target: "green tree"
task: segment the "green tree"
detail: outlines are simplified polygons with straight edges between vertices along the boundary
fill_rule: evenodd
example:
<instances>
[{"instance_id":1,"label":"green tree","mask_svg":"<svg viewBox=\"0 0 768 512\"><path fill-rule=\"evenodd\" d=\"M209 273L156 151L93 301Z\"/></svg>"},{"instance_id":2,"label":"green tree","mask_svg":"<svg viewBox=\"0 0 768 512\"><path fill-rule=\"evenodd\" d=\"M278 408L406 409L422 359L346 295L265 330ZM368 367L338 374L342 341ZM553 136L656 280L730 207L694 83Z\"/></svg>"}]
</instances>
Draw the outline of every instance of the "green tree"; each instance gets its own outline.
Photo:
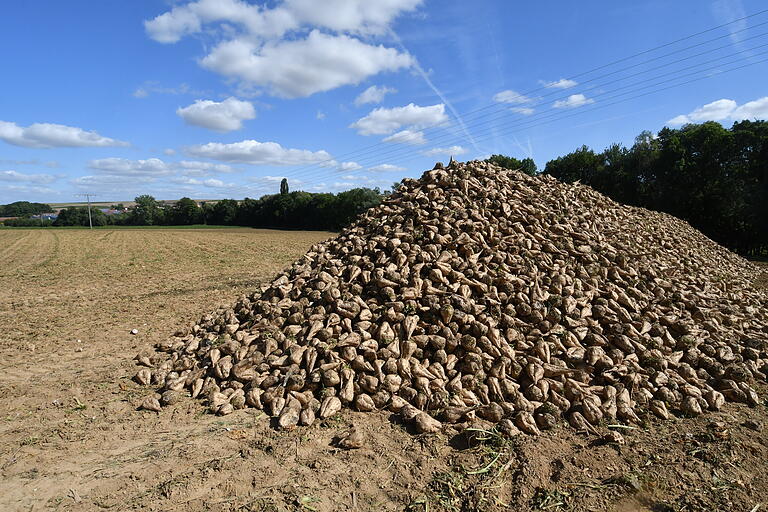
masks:
<instances>
[{"instance_id":1,"label":"green tree","mask_svg":"<svg viewBox=\"0 0 768 512\"><path fill-rule=\"evenodd\" d=\"M58 227L63 226L89 226L89 218L88 207L77 207L73 206L62 209L59 213L57 218L52 225ZM97 208L91 207L91 218L93 226L103 226L107 225L107 216Z\"/></svg>"},{"instance_id":2,"label":"green tree","mask_svg":"<svg viewBox=\"0 0 768 512\"><path fill-rule=\"evenodd\" d=\"M544 174L549 174L562 181L569 183L580 181L584 183L590 184L595 175L601 170L603 163L603 158L586 146L582 146L574 152L550 161L545 166Z\"/></svg>"},{"instance_id":3,"label":"green tree","mask_svg":"<svg viewBox=\"0 0 768 512\"><path fill-rule=\"evenodd\" d=\"M524 173L531 176L535 176L537 173L537 167L532 158L526 158L521 161L521 165L520 170Z\"/></svg>"},{"instance_id":4,"label":"green tree","mask_svg":"<svg viewBox=\"0 0 768 512\"><path fill-rule=\"evenodd\" d=\"M18 201L5 205L0 205L0 216L7 217L24 217L32 215L37 215L43 213L48 213L54 211L50 205L41 203L33 203L26 201Z\"/></svg>"},{"instance_id":5,"label":"green tree","mask_svg":"<svg viewBox=\"0 0 768 512\"><path fill-rule=\"evenodd\" d=\"M281 181L280 186L280 194L283 195L287 195L289 192L289 190L287 178L283 178Z\"/></svg>"},{"instance_id":6,"label":"green tree","mask_svg":"<svg viewBox=\"0 0 768 512\"><path fill-rule=\"evenodd\" d=\"M205 217L206 223L213 225L234 225L237 223L238 207L238 202L231 199L226 199L215 202L215 204L206 204L205 211Z\"/></svg>"},{"instance_id":7,"label":"green tree","mask_svg":"<svg viewBox=\"0 0 768 512\"><path fill-rule=\"evenodd\" d=\"M171 208L169 218L169 224L176 225L188 225L197 224L202 222L202 212L195 201L187 197L183 197Z\"/></svg>"},{"instance_id":8,"label":"green tree","mask_svg":"<svg viewBox=\"0 0 768 512\"><path fill-rule=\"evenodd\" d=\"M153 225L162 223L163 213L156 199L150 195L142 195L135 198L135 205L131 211L129 218L129 223L135 225Z\"/></svg>"},{"instance_id":9,"label":"green tree","mask_svg":"<svg viewBox=\"0 0 768 512\"><path fill-rule=\"evenodd\" d=\"M512 170L518 170L531 176L535 176L537 172L537 168L535 162L530 158L526 158L521 161L516 158L499 154L495 154L484 161L488 162L500 166L500 167Z\"/></svg>"}]
</instances>

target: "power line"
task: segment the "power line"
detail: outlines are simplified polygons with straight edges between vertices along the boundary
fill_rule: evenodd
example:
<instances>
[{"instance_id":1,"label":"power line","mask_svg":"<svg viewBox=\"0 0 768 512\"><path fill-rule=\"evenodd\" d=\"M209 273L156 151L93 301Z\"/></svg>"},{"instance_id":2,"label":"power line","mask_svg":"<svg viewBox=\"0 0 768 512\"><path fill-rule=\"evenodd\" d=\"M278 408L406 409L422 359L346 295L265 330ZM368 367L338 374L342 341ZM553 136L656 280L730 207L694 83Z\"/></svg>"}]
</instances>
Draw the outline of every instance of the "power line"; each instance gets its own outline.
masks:
<instances>
[{"instance_id":1,"label":"power line","mask_svg":"<svg viewBox=\"0 0 768 512\"><path fill-rule=\"evenodd\" d=\"M653 52L719 29L747 19L753 18L762 14L768 13L768 9L766 9L694 34L652 48L611 62L571 76L565 80L571 80L637 57ZM630 69L695 48L700 47L715 41L768 24L766 21L720 36L661 55L606 74L601 75L582 82L582 84L591 82ZM293 173L307 169L313 169L324 164L334 163L338 160L345 160L354 158L362 152L388 145L380 141L375 143L333 158L314 163L301 166L294 168ZM469 116L491 109L508 109L504 103L493 103L467 112L463 114L465 120ZM526 96L547 88L545 86L541 86L520 94ZM727 45L725 45L696 55L701 55L727 47ZM424 131L436 130L442 128L439 126L426 128ZM550 96L560 91L554 91L543 96ZM744 40L760 37L766 34L761 34Z\"/></svg>"},{"instance_id":2,"label":"power line","mask_svg":"<svg viewBox=\"0 0 768 512\"><path fill-rule=\"evenodd\" d=\"M699 69L687 74L678 74L681 72L725 59L749 53L753 50L766 47L767 43L702 62L655 76L594 95L590 99L600 98L610 99L622 96L705 72L716 70L723 65L730 65L767 53L763 52L748 57L706 68ZM555 117L569 117L561 111L544 111L524 119L513 119L501 126L527 125L539 120ZM410 153L413 149L400 146L396 146L387 151L377 152L370 157L357 159L358 163L367 161L373 158L380 160L384 158L394 158L403 153ZM481 128L506 117L509 113L506 111L496 112L467 125L468 128ZM287 177L295 179L326 171L323 167L307 167L303 172L286 173ZM432 144L442 144L457 139L455 135L448 133L432 139ZM632 77L626 77L598 85L594 87L603 87L625 80ZM667 77L672 77L666 80L648 84L649 81ZM652 69L631 75L636 76L654 70ZM616 93L625 89L631 90L617 94ZM640 85L639 89L630 89ZM359 156L365 156L365 152Z\"/></svg>"},{"instance_id":3,"label":"power line","mask_svg":"<svg viewBox=\"0 0 768 512\"><path fill-rule=\"evenodd\" d=\"M583 109L561 116L557 119L550 119L524 128L530 128L544 125L559 121L565 118L572 117L599 110L615 105L660 92L710 78L719 75L735 71L759 64L768 62L768 58L733 68L720 71L701 77L696 78L680 83L671 85L658 89L650 91L617 101L599 105L593 108ZM420 155L402 161L402 163L409 162L423 157ZM479 142L490 139L492 137L485 137L475 139ZM307 183L316 183L311 181Z\"/></svg>"}]
</instances>

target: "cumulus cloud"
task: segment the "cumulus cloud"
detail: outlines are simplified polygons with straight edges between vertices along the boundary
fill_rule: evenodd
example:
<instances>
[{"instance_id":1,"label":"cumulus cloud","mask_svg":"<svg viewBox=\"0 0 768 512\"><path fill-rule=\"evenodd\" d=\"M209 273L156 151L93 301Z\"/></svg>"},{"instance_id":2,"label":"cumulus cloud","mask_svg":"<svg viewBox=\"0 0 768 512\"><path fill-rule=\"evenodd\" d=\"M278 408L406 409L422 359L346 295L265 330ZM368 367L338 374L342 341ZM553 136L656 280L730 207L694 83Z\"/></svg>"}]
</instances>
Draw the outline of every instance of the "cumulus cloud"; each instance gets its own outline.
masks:
<instances>
[{"instance_id":1,"label":"cumulus cloud","mask_svg":"<svg viewBox=\"0 0 768 512\"><path fill-rule=\"evenodd\" d=\"M209 100L196 100L193 104L186 107L177 109L176 113L188 124L197 126L220 132L228 132L241 129L245 120L250 120L256 118L256 110L250 102L238 100L232 96L221 102L217 102Z\"/></svg>"},{"instance_id":2,"label":"cumulus cloud","mask_svg":"<svg viewBox=\"0 0 768 512\"><path fill-rule=\"evenodd\" d=\"M111 147L128 146L128 143L102 136L94 131L86 131L80 128L57 124L47 123L36 123L24 128L12 122L0 121L0 139L10 144L24 147L45 149L59 147Z\"/></svg>"},{"instance_id":3,"label":"cumulus cloud","mask_svg":"<svg viewBox=\"0 0 768 512\"><path fill-rule=\"evenodd\" d=\"M444 103L423 107L411 103L403 107L387 108L378 108L349 126L355 129L360 135L383 135L390 134L404 127L418 130L448 122Z\"/></svg>"},{"instance_id":4,"label":"cumulus cloud","mask_svg":"<svg viewBox=\"0 0 768 512\"><path fill-rule=\"evenodd\" d=\"M375 85L368 88L355 98L354 105L359 106L370 103L375 104L381 103L387 94L397 93L396 89L385 86L377 86Z\"/></svg>"},{"instance_id":5,"label":"cumulus cloud","mask_svg":"<svg viewBox=\"0 0 768 512\"><path fill-rule=\"evenodd\" d=\"M33 165L38 166L42 165L49 168L58 168L62 165L57 161L46 161L44 162L37 159L25 160L0 159L0 164L5 165Z\"/></svg>"},{"instance_id":6,"label":"cumulus cloud","mask_svg":"<svg viewBox=\"0 0 768 512\"><path fill-rule=\"evenodd\" d=\"M768 118L768 97L763 97L763 98L745 103L737 108L732 115L733 120L760 119L764 119Z\"/></svg>"},{"instance_id":7,"label":"cumulus cloud","mask_svg":"<svg viewBox=\"0 0 768 512\"><path fill-rule=\"evenodd\" d=\"M30 174L22 173L12 170L8 170L4 171L0 171L0 181L8 182L27 183L47 184L57 180L56 176L48 174Z\"/></svg>"},{"instance_id":8,"label":"cumulus cloud","mask_svg":"<svg viewBox=\"0 0 768 512\"><path fill-rule=\"evenodd\" d=\"M152 158L144 160L132 160L114 157L101 159L91 160L88 165L91 169L115 175L147 175L156 176L172 174L174 168L162 160L156 158Z\"/></svg>"},{"instance_id":9,"label":"cumulus cloud","mask_svg":"<svg viewBox=\"0 0 768 512\"><path fill-rule=\"evenodd\" d=\"M175 155L176 151L174 149L170 148L167 148L163 150L163 153L166 155L171 156Z\"/></svg>"},{"instance_id":10,"label":"cumulus cloud","mask_svg":"<svg viewBox=\"0 0 768 512\"><path fill-rule=\"evenodd\" d=\"M358 170L362 168L362 166L356 162L349 161L351 162L343 162L338 166L338 170L341 171L348 172Z\"/></svg>"},{"instance_id":11,"label":"cumulus cloud","mask_svg":"<svg viewBox=\"0 0 768 512\"><path fill-rule=\"evenodd\" d=\"M367 0L327 0L320 2L313 0L284 0L270 9L238 0L199 0L178 6L144 23L146 31L151 38L162 43L175 43L185 36L203 31L204 24L218 22L238 25L251 35L264 39L281 37L290 31L296 30L308 25L317 26L339 32L382 33L393 19L403 12L411 11L421 4L423 0L378 0L374 2Z\"/></svg>"},{"instance_id":12,"label":"cumulus cloud","mask_svg":"<svg viewBox=\"0 0 768 512\"><path fill-rule=\"evenodd\" d=\"M403 167L390 164L380 164L375 166L369 167L368 170L374 172L394 172L407 170Z\"/></svg>"},{"instance_id":13,"label":"cumulus cloud","mask_svg":"<svg viewBox=\"0 0 768 512\"><path fill-rule=\"evenodd\" d=\"M439 155L454 156L463 154L467 153L467 149L463 147L458 145L448 147L444 148L434 148L429 150L422 153L426 156L434 156Z\"/></svg>"},{"instance_id":14,"label":"cumulus cloud","mask_svg":"<svg viewBox=\"0 0 768 512\"><path fill-rule=\"evenodd\" d=\"M427 142L422 131L403 130L383 139L384 142L397 143L411 145L425 145Z\"/></svg>"},{"instance_id":15,"label":"cumulus cloud","mask_svg":"<svg viewBox=\"0 0 768 512\"><path fill-rule=\"evenodd\" d=\"M174 7L169 11L145 22L145 29L151 38L162 43L175 43L185 36L205 31L216 34L206 24L219 24L221 41L199 62L204 68L241 81L241 85L261 87L276 95L289 98L302 97L350 84L356 84L368 77L384 71L394 71L413 66L415 60L406 52L364 43L359 36L384 33L392 21L401 13L414 10L423 0L328 0L321 2L313 0L284 0L271 7L255 5L239 0L201 0ZM303 36L310 29L308 37Z\"/></svg>"},{"instance_id":16,"label":"cumulus cloud","mask_svg":"<svg viewBox=\"0 0 768 512\"><path fill-rule=\"evenodd\" d=\"M356 84L369 76L385 71L394 71L410 67L414 61L410 55L382 45L374 46L345 35L328 35L314 29L306 38L259 45L246 39L237 39L221 43L208 55L201 60L201 64L206 68L226 76L236 78L251 84L265 88L275 95L288 98L305 97L320 92L331 90L343 85Z\"/></svg>"},{"instance_id":17,"label":"cumulus cloud","mask_svg":"<svg viewBox=\"0 0 768 512\"><path fill-rule=\"evenodd\" d=\"M288 149L275 142L261 142L254 140L244 140L236 143L209 143L186 148L186 153L192 156L230 162L236 162L257 165L289 166L294 165L315 164L326 161L331 160L331 155L324 150L316 151L297 149Z\"/></svg>"},{"instance_id":18,"label":"cumulus cloud","mask_svg":"<svg viewBox=\"0 0 768 512\"><path fill-rule=\"evenodd\" d=\"M512 90L504 90L494 95L493 100L498 103L519 104L529 104L534 102L534 99L524 95Z\"/></svg>"},{"instance_id":19,"label":"cumulus cloud","mask_svg":"<svg viewBox=\"0 0 768 512\"><path fill-rule=\"evenodd\" d=\"M91 160L88 165L91 169L98 171L104 175L116 176L149 177L155 177L173 175L180 172L187 175L205 176L211 173L231 173L236 171L229 165L195 161L168 162L155 158L140 160L132 160L121 158L106 158L102 159Z\"/></svg>"},{"instance_id":20,"label":"cumulus cloud","mask_svg":"<svg viewBox=\"0 0 768 512\"><path fill-rule=\"evenodd\" d=\"M589 104L594 103L594 99L588 98L583 94L574 94L569 96L564 100L558 100L554 102L553 107L556 108L575 108Z\"/></svg>"},{"instance_id":21,"label":"cumulus cloud","mask_svg":"<svg viewBox=\"0 0 768 512\"><path fill-rule=\"evenodd\" d=\"M554 89L565 89L575 87L579 83L569 79L562 78L556 81L539 81L544 87Z\"/></svg>"},{"instance_id":22,"label":"cumulus cloud","mask_svg":"<svg viewBox=\"0 0 768 512\"><path fill-rule=\"evenodd\" d=\"M22 197L28 200L49 201L52 196L61 196L61 190L40 185L11 182L6 182L0 189L0 203L3 203L15 201Z\"/></svg>"},{"instance_id":23,"label":"cumulus cloud","mask_svg":"<svg viewBox=\"0 0 768 512\"><path fill-rule=\"evenodd\" d=\"M747 119L768 119L768 97L764 97L740 105L735 101L731 99L720 99L697 108L688 114L679 115L666 122L670 125L680 125L704 121L722 121L726 120L739 121Z\"/></svg>"},{"instance_id":24,"label":"cumulus cloud","mask_svg":"<svg viewBox=\"0 0 768 512\"><path fill-rule=\"evenodd\" d=\"M239 186L234 183L227 183L219 179L211 178L203 180L195 178L179 177L181 178L174 178L169 181L179 184L197 186L202 186L212 188L234 188Z\"/></svg>"},{"instance_id":25,"label":"cumulus cloud","mask_svg":"<svg viewBox=\"0 0 768 512\"><path fill-rule=\"evenodd\" d=\"M177 165L180 170L184 171L188 174L196 173L197 174L206 174L211 172L220 173L230 173L235 172L235 169L228 165L224 164L216 164L207 162L191 161L180 161Z\"/></svg>"}]
</instances>

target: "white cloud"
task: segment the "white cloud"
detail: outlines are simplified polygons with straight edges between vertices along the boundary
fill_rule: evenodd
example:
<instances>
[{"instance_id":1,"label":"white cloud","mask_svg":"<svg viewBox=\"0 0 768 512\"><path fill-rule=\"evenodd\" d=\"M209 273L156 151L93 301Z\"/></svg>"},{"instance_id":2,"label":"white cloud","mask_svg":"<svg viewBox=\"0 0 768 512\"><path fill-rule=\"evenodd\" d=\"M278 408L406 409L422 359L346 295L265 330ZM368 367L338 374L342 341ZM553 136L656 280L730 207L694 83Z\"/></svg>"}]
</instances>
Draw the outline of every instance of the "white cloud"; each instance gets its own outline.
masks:
<instances>
[{"instance_id":1,"label":"white cloud","mask_svg":"<svg viewBox=\"0 0 768 512\"><path fill-rule=\"evenodd\" d=\"M250 182L258 184L263 187L269 186L269 190L274 190L273 187L277 184L281 182L284 178L288 179L289 187L294 188L303 184L304 182L303 180L291 178L289 179L284 176L279 176L265 175L263 176L251 176L247 178Z\"/></svg>"},{"instance_id":2,"label":"white cloud","mask_svg":"<svg viewBox=\"0 0 768 512\"><path fill-rule=\"evenodd\" d=\"M511 107L510 110L519 114L529 116L527 115L532 115L535 111L533 108L527 107Z\"/></svg>"},{"instance_id":3,"label":"white cloud","mask_svg":"<svg viewBox=\"0 0 768 512\"><path fill-rule=\"evenodd\" d=\"M562 78L556 81L546 82L548 81L539 81L545 88L564 89L575 87L579 83L569 79Z\"/></svg>"},{"instance_id":4,"label":"white cloud","mask_svg":"<svg viewBox=\"0 0 768 512\"><path fill-rule=\"evenodd\" d=\"M458 145L448 147L444 148L434 148L430 150L423 152L424 156L429 156L444 155L448 156L455 155L459 155L467 153L467 149L463 147Z\"/></svg>"},{"instance_id":5,"label":"white cloud","mask_svg":"<svg viewBox=\"0 0 768 512\"><path fill-rule=\"evenodd\" d=\"M220 132L227 132L241 129L244 121L256 118L256 111L251 103L231 97L221 102L217 102L209 100L196 100L193 104L186 107L177 109L176 113L188 124L198 126Z\"/></svg>"},{"instance_id":6,"label":"white cloud","mask_svg":"<svg viewBox=\"0 0 768 512\"><path fill-rule=\"evenodd\" d=\"M358 170L362 168L362 166L356 162L350 162L352 161L348 162L343 162L338 166L338 170L341 171L348 172Z\"/></svg>"},{"instance_id":7,"label":"white cloud","mask_svg":"<svg viewBox=\"0 0 768 512\"><path fill-rule=\"evenodd\" d=\"M728 119L738 106L734 100L726 99L721 99L697 108L687 115L681 115L674 118L679 122L673 123L670 121L671 124L682 124L700 121L719 121Z\"/></svg>"},{"instance_id":8,"label":"white cloud","mask_svg":"<svg viewBox=\"0 0 768 512\"><path fill-rule=\"evenodd\" d=\"M374 172L394 172L407 170L403 167L390 164L381 164L375 166L369 167L368 170Z\"/></svg>"},{"instance_id":9,"label":"white cloud","mask_svg":"<svg viewBox=\"0 0 768 512\"><path fill-rule=\"evenodd\" d=\"M692 122L688 116L686 115L679 115L669 120L666 124L674 126L679 125L687 124Z\"/></svg>"},{"instance_id":10,"label":"white cloud","mask_svg":"<svg viewBox=\"0 0 768 512\"><path fill-rule=\"evenodd\" d=\"M56 176L48 174L27 174L18 172L13 170L9 170L5 171L0 171L0 181L11 182L30 183L47 184L57 180Z\"/></svg>"},{"instance_id":11,"label":"white cloud","mask_svg":"<svg viewBox=\"0 0 768 512\"><path fill-rule=\"evenodd\" d=\"M390 134L406 126L417 130L445 123L448 121L444 103L423 107L411 103L403 107L387 108L378 108L349 126L356 129L360 135L381 135Z\"/></svg>"},{"instance_id":12,"label":"white cloud","mask_svg":"<svg viewBox=\"0 0 768 512\"><path fill-rule=\"evenodd\" d=\"M328 28L337 31L351 31L373 33L380 33L402 12L412 11L421 4L423 0L327 0L320 2L313 0L288 0L284 4L301 22Z\"/></svg>"},{"instance_id":13,"label":"white cloud","mask_svg":"<svg viewBox=\"0 0 768 512\"><path fill-rule=\"evenodd\" d=\"M666 124L673 125L680 125L705 121L720 121L727 120L738 121L748 119L764 119L768 118L768 96L744 104L739 106L737 102L731 99L720 99L697 108L688 114L679 115L669 120Z\"/></svg>"},{"instance_id":14,"label":"white cloud","mask_svg":"<svg viewBox=\"0 0 768 512\"><path fill-rule=\"evenodd\" d=\"M574 94L569 96L564 100L558 100L554 102L553 107L556 108L575 108L589 104L594 103L594 99L588 98L583 94Z\"/></svg>"},{"instance_id":15,"label":"white cloud","mask_svg":"<svg viewBox=\"0 0 768 512\"><path fill-rule=\"evenodd\" d=\"M222 173L230 173L235 172L235 169L228 165L224 164L215 164L206 162L192 161L182 161L177 164L180 170L187 172L188 175L194 172L198 174L203 174L211 172Z\"/></svg>"},{"instance_id":16,"label":"white cloud","mask_svg":"<svg viewBox=\"0 0 768 512\"><path fill-rule=\"evenodd\" d=\"M534 102L534 99L521 94L515 91L511 90L504 90L494 95L493 100L498 103L521 104L529 104Z\"/></svg>"},{"instance_id":17,"label":"white cloud","mask_svg":"<svg viewBox=\"0 0 768 512\"><path fill-rule=\"evenodd\" d=\"M101 175L85 175L72 179L71 183L81 188L94 187L98 187L117 186L112 190L123 191L125 185L134 186L140 184L152 183L156 182L156 177L149 175L112 174L111 174L105 174Z\"/></svg>"},{"instance_id":18,"label":"white cloud","mask_svg":"<svg viewBox=\"0 0 768 512\"><path fill-rule=\"evenodd\" d=\"M176 151L174 149L170 148L167 148L163 150L163 153L166 155L171 156L175 155Z\"/></svg>"},{"instance_id":19,"label":"white cloud","mask_svg":"<svg viewBox=\"0 0 768 512\"><path fill-rule=\"evenodd\" d=\"M175 43L185 36L203 31L204 24L217 22L239 25L251 35L262 39L282 37L286 32L300 29L305 25L313 25L339 32L381 33L400 13L414 10L423 0L378 0L374 2L367 0L327 0L320 2L313 0L284 0L271 9L238 0L200 0L175 7L171 10L145 22L145 29L151 38L162 43Z\"/></svg>"},{"instance_id":20,"label":"white cloud","mask_svg":"<svg viewBox=\"0 0 768 512\"><path fill-rule=\"evenodd\" d=\"M403 130L383 139L384 142L397 143L411 145L425 145L427 142L422 131Z\"/></svg>"},{"instance_id":21,"label":"white cloud","mask_svg":"<svg viewBox=\"0 0 768 512\"><path fill-rule=\"evenodd\" d=\"M267 89L273 94L290 98L307 96L344 85L360 83L363 79L384 71L394 71L411 67L415 61L408 53L362 42L356 35L385 33L392 21L401 13L411 11L421 4L423 0L327 0L320 2L313 0L284 0L271 7L252 4L239 0L199 0L174 7L169 11L144 22L148 36L161 43L175 43L185 36L205 31L220 41L200 62L203 67L241 81L241 86L255 86ZM149 90L145 86L134 94L145 97ZM318 28L333 33L322 33ZM208 28L206 24L219 24Z\"/></svg>"},{"instance_id":22,"label":"white cloud","mask_svg":"<svg viewBox=\"0 0 768 512\"><path fill-rule=\"evenodd\" d=\"M128 143L102 136L94 131L85 131L80 128L57 124L45 123L36 123L24 128L12 122L0 121L0 139L12 145L35 148L74 147L107 147L128 146Z\"/></svg>"},{"instance_id":23,"label":"white cloud","mask_svg":"<svg viewBox=\"0 0 768 512\"><path fill-rule=\"evenodd\" d=\"M107 158L89 161L88 167L109 176L153 177L173 175L179 172L188 175L203 176L213 173L231 173L236 171L229 165L195 161L168 162L155 158L143 160L132 160L120 158Z\"/></svg>"},{"instance_id":24,"label":"white cloud","mask_svg":"<svg viewBox=\"0 0 768 512\"><path fill-rule=\"evenodd\" d=\"M221 143L209 143L186 148L186 152L193 156L231 162L237 162L255 165L264 165L285 166L311 164L316 164L331 159L330 154L323 150L314 152L307 150L283 148L280 144L273 142L261 142L253 140L244 140L240 142L227 144Z\"/></svg>"},{"instance_id":25,"label":"white cloud","mask_svg":"<svg viewBox=\"0 0 768 512\"><path fill-rule=\"evenodd\" d=\"M761 119L763 120L768 118L768 97L764 97L757 100L751 101L740 106L735 110L731 117L735 120L756 119Z\"/></svg>"},{"instance_id":26,"label":"white cloud","mask_svg":"<svg viewBox=\"0 0 768 512\"><path fill-rule=\"evenodd\" d=\"M154 158L143 160L131 160L113 157L101 159L91 160L87 166L92 169L104 172L111 175L139 175L156 176L172 174L174 169L168 164L160 159Z\"/></svg>"},{"instance_id":27,"label":"white cloud","mask_svg":"<svg viewBox=\"0 0 768 512\"><path fill-rule=\"evenodd\" d=\"M319 110L318 110L316 114L316 119L321 120L325 119L326 115L323 111Z\"/></svg>"},{"instance_id":28,"label":"white cloud","mask_svg":"<svg viewBox=\"0 0 768 512\"><path fill-rule=\"evenodd\" d=\"M0 159L0 165L8 164L9 165L33 165L38 166L42 165L49 168L58 168L62 165L57 161L47 161L43 162L37 159L25 160Z\"/></svg>"},{"instance_id":29,"label":"white cloud","mask_svg":"<svg viewBox=\"0 0 768 512\"><path fill-rule=\"evenodd\" d=\"M215 179L208 179L203 181L203 185L207 186L208 187L226 187L227 185L226 183L221 180Z\"/></svg>"},{"instance_id":30,"label":"white cloud","mask_svg":"<svg viewBox=\"0 0 768 512\"><path fill-rule=\"evenodd\" d=\"M355 98L354 105L359 106L370 103L377 104L382 102L386 94L397 93L396 89L385 86L381 86L372 85Z\"/></svg>"},{"instance_id":31,"label":"white cloud","mask_svg":"<svg viewBox=\"0 0 768 512\"><path fill-rule=\"evenodd\" d=\"M331 90L343 85L356 84L368 77L384 71L395 71L410 67L414 61L410 55L382 45L372 46L345 35L328 35L314 29L307 38L268 43L260 47L254 42L244 39L238 39L222 42L200 61L204 67L223 75L239 79L251 84L265 88L275 95L288 98L305 97L320 92Z\"/></svg>"},{"instance_id":32,"label":"white cloud","mask_svg":"<svg viewBox=\"0 0 768 512\"><path fill-rule=\"evenodd\" d=\"M52 197L61 195L61 190L57 188L52 188L44 186L19 183L5 183L0 189L0 203L9 203L21 199L44 202L49 202Z\"/></svg>"}]
</instances>

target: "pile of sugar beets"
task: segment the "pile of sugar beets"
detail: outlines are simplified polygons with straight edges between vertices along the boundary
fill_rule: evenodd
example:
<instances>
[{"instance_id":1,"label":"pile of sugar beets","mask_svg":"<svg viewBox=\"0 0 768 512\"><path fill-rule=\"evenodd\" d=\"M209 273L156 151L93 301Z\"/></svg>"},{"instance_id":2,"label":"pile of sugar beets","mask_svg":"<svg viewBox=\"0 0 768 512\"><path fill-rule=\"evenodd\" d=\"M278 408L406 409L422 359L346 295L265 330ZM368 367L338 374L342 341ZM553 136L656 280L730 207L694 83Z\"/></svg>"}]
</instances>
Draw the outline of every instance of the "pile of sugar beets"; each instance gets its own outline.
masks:
<instances>
[{"instance_id":1,"label":"pile of sugar beets","mask_svg":"<svg viewBox=\"0 0 768 512\"><path fill-rule=\"evenodd\" d=\"M282 429L307 424L336 415L344 406L360 411L387 409L400 414L419 432L436 432L445 423L465 423L479 418L496 423L503 432L537 434L564 419L575 428L590 430L602 421L633 423L649 412L665 419L673 412L692 417L719 408L727 401L759 404L753 382L768 375L768 296L752 287L760 269L713 242L682 221L668 215L616 203L586 186L563 184L548 176L533 177L478 161L437 166L417 180L410 180L335 238L317 245L257 292L211 314L136 359L144 366L134 378L141 384L158 387L159 393L147 398L142 407L156 411L186 395L205 398L213 413L224 415L249 406L267 411Z\"/></svg>"}]
</instances>

